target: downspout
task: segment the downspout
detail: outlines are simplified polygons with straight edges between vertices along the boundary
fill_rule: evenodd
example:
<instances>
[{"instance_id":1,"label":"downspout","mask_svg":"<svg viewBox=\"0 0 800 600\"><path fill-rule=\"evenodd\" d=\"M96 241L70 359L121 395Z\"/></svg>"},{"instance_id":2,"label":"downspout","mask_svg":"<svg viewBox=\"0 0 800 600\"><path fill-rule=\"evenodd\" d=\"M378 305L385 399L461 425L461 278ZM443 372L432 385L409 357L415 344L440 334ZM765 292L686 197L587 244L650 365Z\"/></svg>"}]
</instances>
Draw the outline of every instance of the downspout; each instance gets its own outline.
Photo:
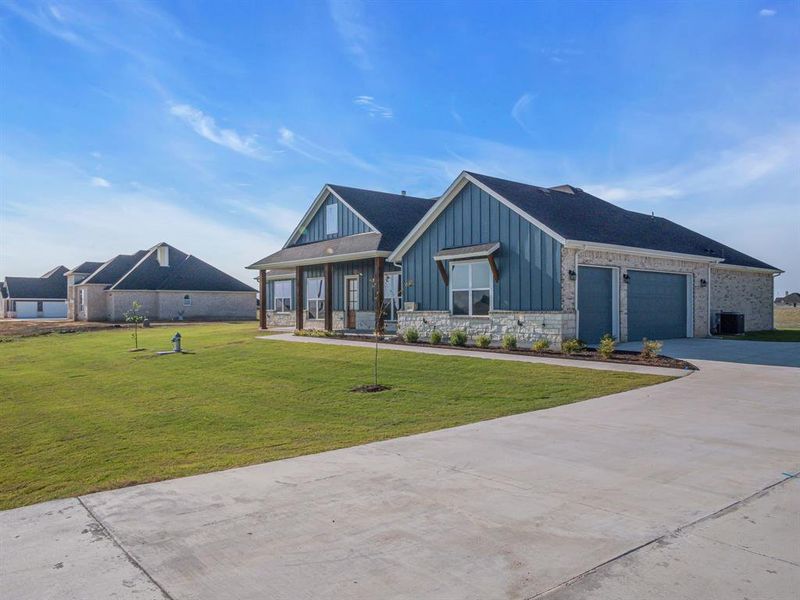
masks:
<instances>
[{"instance_id":1,"label":"downspout","mask_svg":"<svg viewBox=\"0 0 800 600\"><path fill-rule=\"evenodd\" d=\"M711 337L711 317L712 319L711 310L711 293L712 289L711 280L711 263L709 263L708 268L707 291L707 314L708 336Z\"/></svg>"}]
</instances>

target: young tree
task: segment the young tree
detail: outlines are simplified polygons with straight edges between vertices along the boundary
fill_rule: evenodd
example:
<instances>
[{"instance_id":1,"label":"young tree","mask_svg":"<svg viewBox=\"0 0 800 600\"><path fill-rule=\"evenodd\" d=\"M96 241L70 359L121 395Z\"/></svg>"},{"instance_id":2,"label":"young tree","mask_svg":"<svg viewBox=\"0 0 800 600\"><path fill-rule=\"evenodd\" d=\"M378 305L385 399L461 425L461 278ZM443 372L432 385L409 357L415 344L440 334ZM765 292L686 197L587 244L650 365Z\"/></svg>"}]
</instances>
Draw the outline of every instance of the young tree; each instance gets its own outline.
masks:
<instances>
[{"instance_id":1,"label":"young tree","mask_svg":"<svg viewBox=\"0 0 800 600\"><path fill-rule=\"evenodd\" d=\"M138 343L138 326L143 322L145 317L141 313L142 304L137 301L133 301L131 305L131 309L124 313L124 318L127 323L133 323L134 329L132 336L135 343L135 349L139 350Z\"/></svg>"}]
</instances>

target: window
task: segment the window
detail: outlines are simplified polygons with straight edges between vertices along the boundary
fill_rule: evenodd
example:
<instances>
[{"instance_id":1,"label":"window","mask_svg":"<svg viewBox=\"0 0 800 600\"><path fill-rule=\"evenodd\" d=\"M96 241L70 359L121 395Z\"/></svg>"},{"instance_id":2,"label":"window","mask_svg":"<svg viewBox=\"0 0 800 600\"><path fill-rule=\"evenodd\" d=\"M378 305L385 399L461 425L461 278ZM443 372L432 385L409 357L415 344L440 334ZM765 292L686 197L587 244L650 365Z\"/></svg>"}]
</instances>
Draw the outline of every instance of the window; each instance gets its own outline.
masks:
<instances>
[{"instance_id":1,"label":"window","mask_svg":"<svg viewBox=\"0 0 800 600\"><path fill-rule=\"evenodd\" d=\"M325 222L325 231L326 235L334 234L338 234L338 203L335 203L326 205Z\"/></svg>"},{"instance_id":2,"label":"window","mask_svg":"<svg viewBox=\"0 0 800 600\"><path fill-rule=\"evenodd\" d=\"M160 267L169 267L169 248L166 246L160 246L157 251L157 257Z\"/></svg>"},{"instance_id":3,"label":"window","mask_svg":"<svg viewBox=\"0 0 800 600\"><path fill-rule=\"evenodd\" d=\"M190 296L189 294L185 294L183 298L183 305L186 306L190 306L192 305L192 301Z\"/></svg>"},{"instance_id":4,"label":"window","mask_svg":"<svg viewBox=\"0 0 800 600\"><path fill-rule=\"evenodd\" d=\"M307 311L310 319L323 319L325 309L324 305L325 287L325 282L323 278L309 278L307 281Z\"/></svg>"},{"instance_id":5,"label":"window","mask_svg":"<svg viewBox=\"0 0 800 600\"><path fill-rule=\"evenodd\" d=\"M468 263L460 262L451 264L450 288L451 311L453 315L486 316L491 309L492 299L492 283L490 267L487 261L481 261Z\"/></svg>"},{"instance_id":6,"label":"window","mask_svg":"<svg viewBox=\"0 0 800 600\"><path fill-rule=\"evenodd\" d=\"M79 298L79 311L83 311L85 305L86 299L86 290L83 288L80 289Z\"/></svg>"},{"instance_id":7,"label":"window","mask_svg":"<svg viewBox=\"0 0 800 600\"><path fill-rule=\"evenodd\" d=\"M279 281L275 281L273 285L274 287L274 312L285 313L290 312L292 308L291 303L291 290L293 282L292 280L283 280Z\"/></svg>"},{"instance_id":8,"label":"window","mask_svg":"<svg viewBox=\"0 0 800 600\"><path fill-rule=\"evenodd\" d=\"M386 320L391 321L397 321L397 311L399 310L401 301L401 273L396 272L386 273L384 277L384 312Z\"/></svg>"}]
</instances>

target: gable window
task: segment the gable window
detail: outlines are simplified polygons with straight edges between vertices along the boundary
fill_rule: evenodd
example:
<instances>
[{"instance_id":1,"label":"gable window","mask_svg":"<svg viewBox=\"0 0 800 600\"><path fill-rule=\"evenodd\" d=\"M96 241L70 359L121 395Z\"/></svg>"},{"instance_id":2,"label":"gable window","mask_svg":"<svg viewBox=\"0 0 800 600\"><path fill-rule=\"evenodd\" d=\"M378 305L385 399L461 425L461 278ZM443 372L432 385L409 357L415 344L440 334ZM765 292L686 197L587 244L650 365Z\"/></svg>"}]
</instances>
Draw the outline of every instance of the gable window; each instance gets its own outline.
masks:
<instances>
[{"instance_id":1,"label":"gable window","mask_svg":"<svg viewBox=\"0 0 800 600\"><path fill-rule=\"evenodd\" d=\"M337 234L338 232L338 203L335 203L326 205L325 222L325 231L326 235Z\"/></svg>"},{"instance_id":2,"label":"gable window","mask_svg":"<svg viewBox=\"0 0 800 600\"><path fill-rule=\"evenodd\" d=\"M290 312L292 308L291 303L291 290L293 281L291 280L274 281L274 311L280 313L286 313Z\"/></svg>"},{"instance_id":3,"label":"gable window","mask_svg":"<svg viewBox=\"0 0 800 600\"><path fill-rule=\"evenodd\" d=\"M324 305L325 287L325 283L324 278L307 278L307 311L310 319L323 319L325 309Z\"/></svg>"},{"instance_id":4,"label":"gable window","mask_svg":"<svg viewBox=\"0 0 800 600\"><path fill-rule=\"evenodd\" d=\"M157 257L160 267L169 267L169 248L166 246L160 246L157 250Z\"/></svg>"},{"instance_id":5,"label":"gable window","mask_svg":"<svg viewBox=\"0 0 800 600\"><path fill-rule=\"evenodd\" d=\"M452 315L487 316L492 307L492 277L490 267L486 260L474 262L456 262L451 264L450 275L450 306Z\"/></svg>"},{"instance_id":6,"label":"gable window","mask_svg":"<svg viewBox=\"0 0 800 600\"><path fill-rule=\"evenodd\" d=\"M189 294L185 294L183 298L183 305L186 306L190 306L192 305L192 301L190 296Z\"/></svg>"}]
</instances>

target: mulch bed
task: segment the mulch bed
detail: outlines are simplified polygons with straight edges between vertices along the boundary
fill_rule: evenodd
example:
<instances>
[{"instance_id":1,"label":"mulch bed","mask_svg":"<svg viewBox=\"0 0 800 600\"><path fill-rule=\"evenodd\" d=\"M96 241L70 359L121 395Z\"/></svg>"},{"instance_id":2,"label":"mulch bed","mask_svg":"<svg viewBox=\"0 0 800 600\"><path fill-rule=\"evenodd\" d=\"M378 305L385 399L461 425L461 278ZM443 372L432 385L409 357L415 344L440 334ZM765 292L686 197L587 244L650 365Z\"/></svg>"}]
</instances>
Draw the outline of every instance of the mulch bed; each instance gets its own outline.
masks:
<instances>
[{"instance_id":1,"label":"mulch bed","mask_svg":"<svg viewBox=\"0 0 800 600\"><path fill-rule=\"evenodd\" d=\"M392 345L430 347L442 349L453 349L539 357L560 358L564 359L625 364L693 370L699 369L690 362L662 355L652 358L644 358L637 352L618 350L608 359L603 358L591 347L569 355L556 350L548 350L537 352L525 349L507 350L496 347L492 347L484 349L473 346L454 346L445 343L433 345L428 342L421 342L411 343L392 336L385 336L378 341L383 345ZM366 335L346 335L333 333L326 336L335 338L374 342L374 336Z\"/></svg>"}]
</instances>

